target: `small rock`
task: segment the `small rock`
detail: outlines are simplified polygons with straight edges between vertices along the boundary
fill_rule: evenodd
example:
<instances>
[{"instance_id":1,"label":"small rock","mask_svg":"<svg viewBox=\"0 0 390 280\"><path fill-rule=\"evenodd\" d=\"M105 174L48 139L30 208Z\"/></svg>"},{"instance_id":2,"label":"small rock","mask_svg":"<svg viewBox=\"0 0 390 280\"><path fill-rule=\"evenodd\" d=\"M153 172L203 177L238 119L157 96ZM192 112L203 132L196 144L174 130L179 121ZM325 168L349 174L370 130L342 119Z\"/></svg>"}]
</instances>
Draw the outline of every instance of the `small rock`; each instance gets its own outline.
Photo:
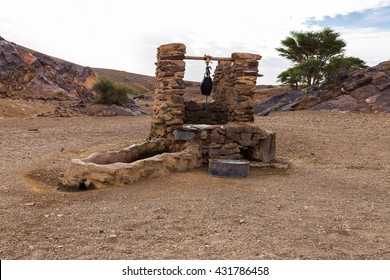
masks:
<instances>
[{"instance_id":1,"label":"small rock","mask_svg":"<svg viewBox=\"0 0 390 280\"><path fill-rule=\"evenodd\" d=\"M33 206L36 204L33 202L32 202L25 203L25 206Z\"/></svg>"},{"instance_id":2,"label":"small rock","mask_svg":"<svg viewBox=\"0 0 390 280\"><path fill-rule=\"evenodd\" d=\"M239 223L242 224L244 224L245 223L244 219L240 219Z\"/></svg>"},{"instance_id":3,"label":"small rock","mask_svg":"<svg viewBox=\"0 0 390 280\"><path fill-rule=\"evenodd\" d=\"M62 217L64 215L62 214L57 214L57 217Z\"/></svg>"},{"instance_id":4,"label":"small rock","mask_svg":"<svg viewBox=\"0 0 390 280\"><path fill-rule=\"evenodd\" d=\"M44 217L46 217L46 218L50 216L49 214L45 214Z\"/></svg>"},{"instance_id":5,"label":"small rock","mask_svg":"<svg viewBox=\"0 0 390 280\"><path fill-rule=\"evenodd\" d=\"M116 234L112 234L108 237L112 238L116 238L118 236Z\"/></svg>"}]
</instances>

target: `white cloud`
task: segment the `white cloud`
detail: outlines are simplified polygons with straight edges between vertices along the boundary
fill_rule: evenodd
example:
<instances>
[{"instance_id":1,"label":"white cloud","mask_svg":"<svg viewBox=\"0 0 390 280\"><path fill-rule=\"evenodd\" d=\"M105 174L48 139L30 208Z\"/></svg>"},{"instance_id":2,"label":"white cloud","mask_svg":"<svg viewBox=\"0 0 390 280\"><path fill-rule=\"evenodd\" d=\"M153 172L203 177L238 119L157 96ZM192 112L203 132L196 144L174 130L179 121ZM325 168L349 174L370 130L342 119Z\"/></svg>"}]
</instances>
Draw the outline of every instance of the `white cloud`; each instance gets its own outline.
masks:
<instances>
[{"instance_id":1,"label":"white cloud","mask_svg":"<svg viewBox=\"0 0 390 280\"><path fill-rule=\"evenodd\" d=\"M341 28L338 29L341 33L342 38L348 42L346 50L346 54L352 56L356 56L361 58L366 61L368 65L372 66L377 64L383 61L390 59L390 53L386 49L388 50L388 46L390 46L390 30L383 30L376 28L351 28L345 29Z\"/></svg>"},{"instance_id":2,"label":"white cloud","mask_svg":"<svg viewBox=\"0 0 390 280\"><path fill-rule=\"evenodd\" d=\"M140 1L110 0L37 0L33 1L23 0L14 0L1 3L0 34L7 39L30 48L84 65L112 68L145 74L154 75L154 67L156 48L161 44L173 42L184 42L187 46L187 53L193 55L209 54L216 56L229 56L232 52L239 51L258 53L264 57L260 64L260 72L266 76L258 81L262 83L275 83L277 74L284 70L288 62L278 57L275 48L279 46L280 40L287 36L291 30L303 30L309 28L305 23L310 18L321 19L327 16L345 15L352 12L368 10L389 5L390 1L376 0L346 0L310 1L303 0L287 1L277 0L269 1L243 0L238 2L201 0L193 1L171 0L160 1L144 0ZM351 55L360 56L368 62L373 61L368 51L359 46L366 46L376 51L375 56L382 57L387 50L380 41L388 42L389 37L387 31L345 29L340 31L348 43L348 51ZM196 63L187 63L187 78L200 80L203 74L203 65ZM372 36L382 36L382 39L376 39ZM374 41L376 46L369 46Z\"/></svg>"}]
</instances>

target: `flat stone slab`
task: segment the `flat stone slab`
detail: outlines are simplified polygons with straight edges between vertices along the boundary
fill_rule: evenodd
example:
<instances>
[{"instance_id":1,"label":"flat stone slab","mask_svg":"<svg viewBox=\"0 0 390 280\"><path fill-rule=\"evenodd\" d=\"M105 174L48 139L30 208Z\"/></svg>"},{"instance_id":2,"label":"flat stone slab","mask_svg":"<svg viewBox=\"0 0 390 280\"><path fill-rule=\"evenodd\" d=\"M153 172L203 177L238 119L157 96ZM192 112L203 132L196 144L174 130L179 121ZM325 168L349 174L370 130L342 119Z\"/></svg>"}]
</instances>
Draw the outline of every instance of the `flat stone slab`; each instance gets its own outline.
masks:
<instances>
[{"instance_id":1,"label":"flat stone slab","mask_svg":"<svg viewBox=\"0 0 390 280\"><path fill-rule=\"evenodd\" d=\"M241 160L219 159L210 159L209 162L209 173L212 175L221 177L240 178L245 178L249 176L249 161L245 160Z\"/></svg>"}]
</instances>

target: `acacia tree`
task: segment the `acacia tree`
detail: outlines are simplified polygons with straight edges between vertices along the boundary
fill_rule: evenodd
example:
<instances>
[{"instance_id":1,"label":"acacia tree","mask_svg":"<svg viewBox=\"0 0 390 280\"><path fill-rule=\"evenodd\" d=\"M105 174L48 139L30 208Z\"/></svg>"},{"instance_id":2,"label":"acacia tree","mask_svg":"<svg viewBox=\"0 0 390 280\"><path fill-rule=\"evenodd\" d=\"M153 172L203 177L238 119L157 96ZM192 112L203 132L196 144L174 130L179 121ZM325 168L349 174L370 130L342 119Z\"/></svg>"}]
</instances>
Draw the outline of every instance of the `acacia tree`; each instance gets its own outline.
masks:
<instances>
[{"instance_id":1,"label":"acacia tree","mask_svg":"<svg viewBox=\"0 0 390 280\"><path fill-rule=\"evenodd\" d=\"M354 57L345 57L344 53L346 45L345 41L339 38L340 34L329 28L325 28L319 31L312 31L302 32L292 31L290 35L280 42L284 47L276 48L279 53L279 55L288 59L293 63L292 67L281 73L278 77L279 81L290 85L291 81L302 82L308 87L319 83L333 73L332 71L338 71L339 69L353 67L351 66L365 67L364 61Z\"/></svg>"}]
</instances>

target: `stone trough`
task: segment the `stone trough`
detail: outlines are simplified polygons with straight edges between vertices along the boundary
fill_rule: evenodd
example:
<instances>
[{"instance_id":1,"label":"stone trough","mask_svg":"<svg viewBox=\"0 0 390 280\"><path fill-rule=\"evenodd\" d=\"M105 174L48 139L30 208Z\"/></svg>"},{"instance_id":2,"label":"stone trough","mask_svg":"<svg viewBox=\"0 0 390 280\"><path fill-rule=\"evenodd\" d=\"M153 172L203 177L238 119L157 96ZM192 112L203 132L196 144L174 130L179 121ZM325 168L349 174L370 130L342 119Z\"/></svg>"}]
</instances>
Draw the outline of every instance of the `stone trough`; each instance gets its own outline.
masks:
<instances>
[{"instance_id":1,"label":"stone trough","mask_svg":"<svg viewBox=\"0 0 390 280\"><path fill-rule=\"evenodd\" d=\"M62 179L62 184L68 186L74 186L75 188L82 189L92 187L100 188L113 185L118 186L124 186L142 179L163 176L173 172L184 171L193 168L198 167L202 165L199 148L195 145L189 146L180 151L174 152L170 150L171 142L166 139L155 139L140 144L136 144L118 151L111 151L103 153L95 153L83 159L73 159L66 171Z\"/></svg>"},{"instance_id":2,"label":"stone trough","mask_svg":"<svg viewBox=\"0 0 390 280\"><path fill-rule=\"evenodd\" d=\"M253 97L256 85L259 55L244 53L233 53L231 57L214 58L207 56L208 60L218 60L218 65L215 69L212 94L214 101L207 114L203 113L204 104L193 100L185 101L183 96L185 92L185 84L183 80L185 68L185 59L203 59L203 57L185 57L186 48L184 44L174 43L158 47L156 67L156 89L154 95L154 103L149 140L117 151L93 154L85 159L72 159L62 179L62 185L83 189L93 186L99 188L110 186L125 186L142 179L161 176L174 172L187 170L198 167L204 164L210 164L211 169L210 173L218 176L247 177L249 173L249 162L261 164L269 163L275 161L275 133L254 125L254 104Z\"/></svg>"}]
</instances>

